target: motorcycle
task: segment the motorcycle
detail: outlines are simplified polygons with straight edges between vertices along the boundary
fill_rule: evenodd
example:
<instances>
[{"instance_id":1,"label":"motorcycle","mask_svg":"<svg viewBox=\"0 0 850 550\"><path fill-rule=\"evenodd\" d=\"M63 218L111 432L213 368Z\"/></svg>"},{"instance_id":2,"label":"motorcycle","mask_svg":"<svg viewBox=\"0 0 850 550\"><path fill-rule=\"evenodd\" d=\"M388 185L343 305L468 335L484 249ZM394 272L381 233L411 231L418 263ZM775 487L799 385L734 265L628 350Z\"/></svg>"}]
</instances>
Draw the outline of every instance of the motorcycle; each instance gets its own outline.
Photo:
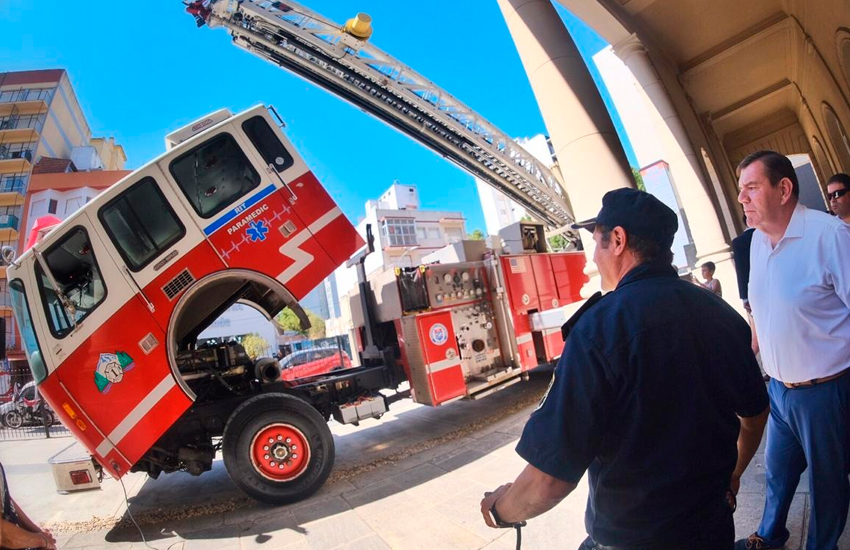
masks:
<instances>
[{"instance_id":1,"label":"motorcycle","mask_svg":"<svg viewBox=\"0 0 850 550\"><path fill-rule=\"evenodd\" d=\"M47 427L53 425L57 420L56 416L37 391L34 382L30 382L17 391L12 401L0 406L0 412L3 424L10 428L17 429L26 424L35 425L42 424Z\"/></svg>"}]
</instances>

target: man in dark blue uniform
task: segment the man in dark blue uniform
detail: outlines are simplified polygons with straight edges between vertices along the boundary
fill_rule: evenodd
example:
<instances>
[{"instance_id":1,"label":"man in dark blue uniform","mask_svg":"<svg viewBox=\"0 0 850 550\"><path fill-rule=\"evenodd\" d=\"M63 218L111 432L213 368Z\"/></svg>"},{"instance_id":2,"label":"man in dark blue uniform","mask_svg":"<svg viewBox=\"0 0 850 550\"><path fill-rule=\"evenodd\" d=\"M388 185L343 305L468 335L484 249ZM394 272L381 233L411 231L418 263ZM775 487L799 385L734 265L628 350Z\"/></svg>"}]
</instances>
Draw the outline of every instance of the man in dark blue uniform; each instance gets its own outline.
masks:
<instances>
[{"instance_id":1,"label":"man in dark blue uniform","mask_svg":"<svg viewBox=\"0 0 850 550\"><path fill-rule=\"evenodd\" d=\"M578 226L592 229L596 248L594 255L606 293L568 322L569 335L549 389L527 423L516 451L529 463L514 482L501 487L481 500L482 515L490 527L509 526L548 511L569 494L588 470L590 490L586 514L587 539L581 548L645 550L732 550L734 542L733 507L741 476L759 445L769 409L767 394L750 343L750 330L743 318L712 292L680 280L671 265L671 247L678 223L675 213L651 195L629 188L606 193L598 217Z\"/></svg>"}]
</instances>

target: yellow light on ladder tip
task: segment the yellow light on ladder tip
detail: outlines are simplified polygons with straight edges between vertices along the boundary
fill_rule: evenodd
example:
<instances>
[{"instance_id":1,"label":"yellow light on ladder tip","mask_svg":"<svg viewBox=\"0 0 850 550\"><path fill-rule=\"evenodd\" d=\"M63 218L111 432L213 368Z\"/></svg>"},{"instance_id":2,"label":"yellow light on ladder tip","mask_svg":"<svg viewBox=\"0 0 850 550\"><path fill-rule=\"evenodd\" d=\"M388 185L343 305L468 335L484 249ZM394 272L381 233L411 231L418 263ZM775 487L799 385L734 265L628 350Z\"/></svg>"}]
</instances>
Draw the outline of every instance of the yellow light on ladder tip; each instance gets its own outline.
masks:
<instances>
[{"instance_id":1,"label":"yellow light on ladder tip","mask_svg":"<svg viewBox=\"0 0 850 550\"><path fill-rule=\"evenodd\" d=\"M343 30L361 40L368 40L373 31L371 24L372 20L371 16L365 13L359 13L353 18L348 20L345 25Z\"/></svg>"}]
</instances>

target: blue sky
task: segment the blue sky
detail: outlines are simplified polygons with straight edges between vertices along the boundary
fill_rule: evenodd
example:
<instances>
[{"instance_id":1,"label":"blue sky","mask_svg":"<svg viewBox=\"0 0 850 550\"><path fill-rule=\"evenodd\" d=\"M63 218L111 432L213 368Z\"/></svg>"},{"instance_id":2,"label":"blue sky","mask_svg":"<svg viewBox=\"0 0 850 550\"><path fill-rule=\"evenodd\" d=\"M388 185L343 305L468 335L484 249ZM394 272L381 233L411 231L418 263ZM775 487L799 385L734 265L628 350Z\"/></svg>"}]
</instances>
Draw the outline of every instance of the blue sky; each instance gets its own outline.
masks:
<instances>
[{"instance_id":1,"label":"blue sky","mask_svg":"<svg viewBox=\"0 0 850 550\"><path fill-rule=\"evenodd\" d=\"M115 136L128 155L127 168L136 168L162 152L165 134L223 106L238 111L260 103L275 105L287 124L286 133L353 222L363 215L364 201L379 196L394 180L419 186L423 208L464 211L468 230L485 227L473 178L438 155L324 91L231 45L229 35L222 29L197 28L179 0L157 0L139 4L99 1L46 3L20 0L7 0L0 5L0 21L4 22L0 40L0 71L66 68L94 136ZM398 2L367 0L355 3L338 0L310 0L307 6L340 24L360 10L373 16L373 43L439 85L513 137L545 133L545 128L523 69L495 0L472 0L452 3L451 11L419 3L415 9L401 8ZM562 16L585 54L591 55L606 45L602 39L562 10Z\"/></svg>"}]
</instances>

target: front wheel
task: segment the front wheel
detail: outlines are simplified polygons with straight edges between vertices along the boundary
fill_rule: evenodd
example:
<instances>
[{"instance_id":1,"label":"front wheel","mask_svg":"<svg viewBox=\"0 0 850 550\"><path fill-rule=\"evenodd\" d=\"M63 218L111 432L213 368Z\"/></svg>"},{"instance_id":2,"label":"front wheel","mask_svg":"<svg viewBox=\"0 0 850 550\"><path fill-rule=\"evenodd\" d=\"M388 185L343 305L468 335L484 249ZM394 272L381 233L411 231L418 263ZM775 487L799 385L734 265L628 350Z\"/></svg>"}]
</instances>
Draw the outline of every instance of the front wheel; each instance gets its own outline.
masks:
<instances>
[{"instance_id":1,"label":"front wheel","mask_svg":"<svg viewBox=\"0 0 850 550\"><path fill-rule=\"evenodd\" d=\"M5 425L11 428L16 429L20 428L23 424L23 417L19 411L15 410L11 410L6 413L3 418L3 421Z\"/></svg>"},{"instance_id":2,"label":"front wheel","mask_svg":"<svg viewBox=\"0 0 850 550\"><path fill-rule=\"evenodd\" d=\"M332 435L322 416L309 404L293 396L277 393L270 393L252 397L240 405L229 418L224 430L222 448L225 465L230 477L239 488L256 500L276 505L292 503L303 499L317 491L327 479L333 466L335 449Z\"/></svg>"}]
</instances>

